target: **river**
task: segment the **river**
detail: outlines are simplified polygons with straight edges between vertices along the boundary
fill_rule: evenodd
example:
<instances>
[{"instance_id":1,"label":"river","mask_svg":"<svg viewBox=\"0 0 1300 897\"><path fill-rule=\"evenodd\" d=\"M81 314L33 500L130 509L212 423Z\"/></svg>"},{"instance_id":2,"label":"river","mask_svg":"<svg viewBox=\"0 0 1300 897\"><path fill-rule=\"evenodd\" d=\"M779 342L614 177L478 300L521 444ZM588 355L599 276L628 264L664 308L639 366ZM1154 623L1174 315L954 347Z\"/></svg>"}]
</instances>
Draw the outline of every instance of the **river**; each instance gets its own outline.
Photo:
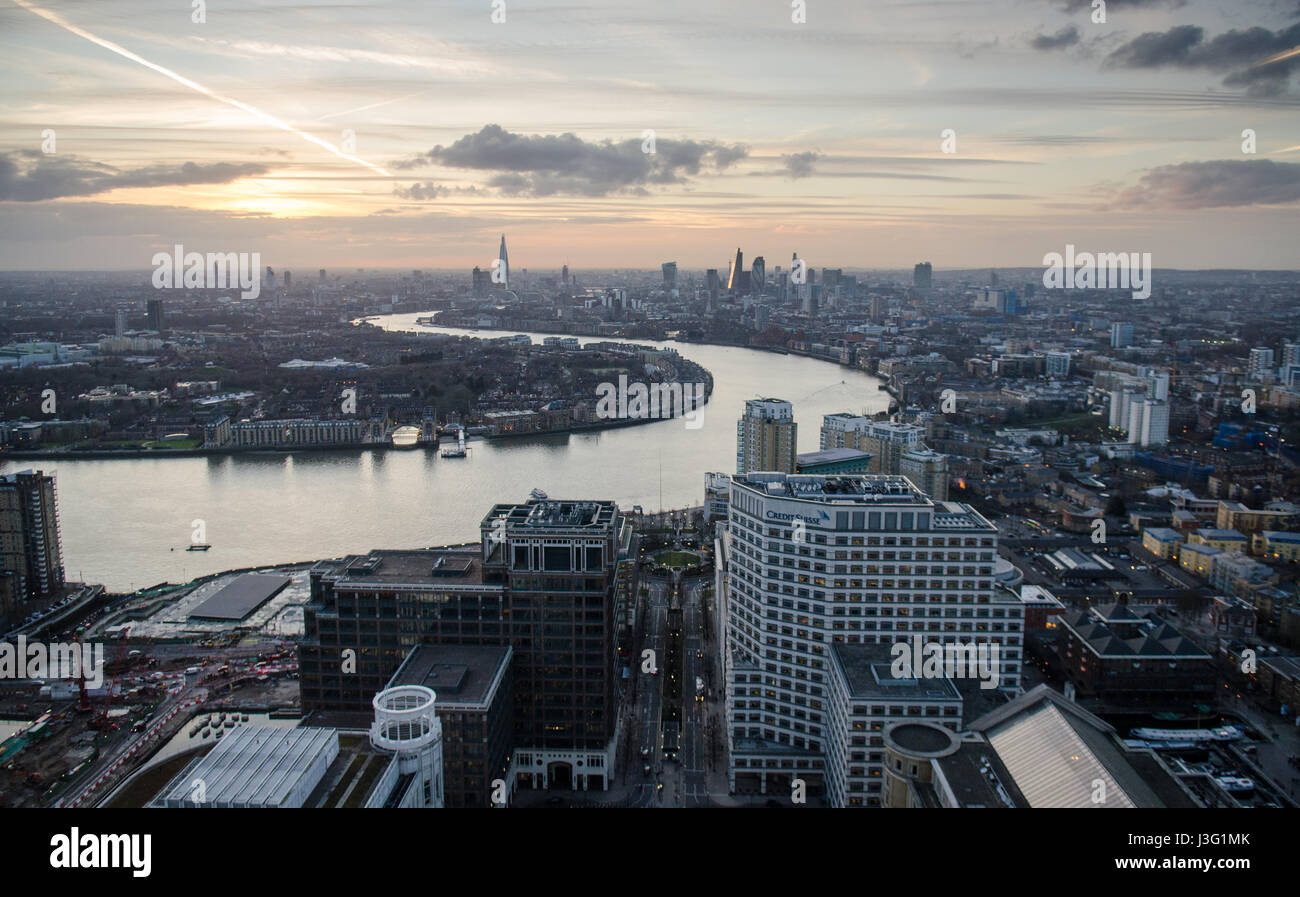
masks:
<instances>
[{"instance_id":1,"label":"river","mask_svg":"<svg viewBox=\"0 0 1300 897\"><path fill-rule=\"evenodd\" d=\"M237 568L285 563L364 552L374 548L409 548L478 541L478 524L495 502L524 501L535 487L558 499L613 499L622 507L640 505L647 511L701 504L706 471L734 472L736 423L748 398L776 396L794 403L800 452L817 450L822 415L841 410L868 414L887 409L890 398L875 377L824 361L743 348L620 340L645 345L676 345L682 355L712 372L715 388L696 430L680 418L601 431L473 441L468 459L444 459L431 450L339 451L41 461L29 459L0 463L0 473L36 467L56 475L65 566L68 578L103 584L117 592ZM416 326L417 313L373 319L386 329L418 332L431 329L488 338L495 332ZM195 520L202 520L210 551L186 552ZM546 334L529 334L538 343Z\"/></svg>"}]
</instances>

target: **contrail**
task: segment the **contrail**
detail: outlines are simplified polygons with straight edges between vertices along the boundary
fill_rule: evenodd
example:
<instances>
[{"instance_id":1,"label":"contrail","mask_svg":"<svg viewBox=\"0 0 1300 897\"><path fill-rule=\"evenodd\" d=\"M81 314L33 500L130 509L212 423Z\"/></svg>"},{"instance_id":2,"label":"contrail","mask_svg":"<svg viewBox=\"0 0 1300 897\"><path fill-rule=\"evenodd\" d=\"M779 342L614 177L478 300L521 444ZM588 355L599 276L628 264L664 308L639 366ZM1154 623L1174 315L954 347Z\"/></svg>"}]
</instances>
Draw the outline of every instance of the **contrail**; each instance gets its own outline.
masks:
<instances>
[{"instance_id":1,"label":"contrail","mask_svg":"<svg viewBox=\"0 0 1300 897\"><path fill-rule=\"evenodd\" d=\"M1264 66L1300 55L1300 45L1288 50L1280 52L1257 63L1252 67L1256 68Z\"/></svg>"},{"instance_id":2,"label":"contrail","mask_svg":"<svg viewBox=\"0 0 1300 897\"><path fill-rule=\"evenodd\" d=\"M288 124L271 115L233 98L225 96L210 89L165 67L149 61L115 43L99 37L67 21L57 14L40 8L25 0L12 0L15 4L80 37L161 74L201 94L239 109L270 125L293 134L345 160L362 166L385 177L391 176L384 168L344 152L332 144Z\"/></svg>"}]
</instances>

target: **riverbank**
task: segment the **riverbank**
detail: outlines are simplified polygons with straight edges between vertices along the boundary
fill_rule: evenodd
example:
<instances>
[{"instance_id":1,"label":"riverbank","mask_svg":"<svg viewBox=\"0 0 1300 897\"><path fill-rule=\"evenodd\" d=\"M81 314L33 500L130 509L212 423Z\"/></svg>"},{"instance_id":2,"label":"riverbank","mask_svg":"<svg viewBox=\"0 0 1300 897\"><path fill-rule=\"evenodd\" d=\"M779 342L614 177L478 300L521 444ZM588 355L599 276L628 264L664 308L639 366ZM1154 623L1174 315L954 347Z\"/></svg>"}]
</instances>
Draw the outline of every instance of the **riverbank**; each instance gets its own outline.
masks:
<instances>
[{"instance_id":1,"label":"riverbank","mask_svg":"<svg viewBox=\"0 0 1300 897\"><path fill-rule=\"evenodd\" d=\"M57 474L61 539L70 577L103 584L117 594L159 582L186 583L199 577L240 568L273 566L300 559L345 556L379 548L406 549L479 540L482 518L499 502L524 501L533 487L564 500L611 500L623 507L641 506L647 512L700 504L707 472L734 470L737 420L747 399L769 394L792 401L800 423L798 451L817 451L821 419L829 413L873 414L886 408L890 398L875 377L815 359L750 349L693 344L676 346L685 357L712 373L713 385L706 412L693 421L647 420L644 427L623 425L559 436L544 433L473 440L469 458L451 461L429 451L356 451L228 452L203 456L161 456L155 451L110 458L0 455L0 473L44 465ZM415 331L413 312L376 320L375 326ZM196 519L203 521L210 552L187 552ZM663 348L663 344L635 341L636 345Z\"/></svg>"}]
</instances>

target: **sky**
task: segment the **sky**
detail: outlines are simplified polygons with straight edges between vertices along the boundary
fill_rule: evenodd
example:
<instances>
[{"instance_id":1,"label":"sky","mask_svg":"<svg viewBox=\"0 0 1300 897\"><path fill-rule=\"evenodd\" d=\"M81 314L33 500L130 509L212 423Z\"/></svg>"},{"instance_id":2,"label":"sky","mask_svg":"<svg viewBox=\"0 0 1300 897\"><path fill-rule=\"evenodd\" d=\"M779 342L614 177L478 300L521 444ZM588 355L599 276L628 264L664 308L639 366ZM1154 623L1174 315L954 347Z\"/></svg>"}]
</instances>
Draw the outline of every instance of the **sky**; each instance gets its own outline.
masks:
<instances>
[{"instance_id":1,"label":"sky","mask_svg":"<svg viewBox=\"0 0 1300 897\"><path fill-rule=\"evenodd\" d=\"M684 269L725 268L738 246L774 267L797 253L811 265L861 269L1035 266L1070 243L1084 251L1147 251L1160 268L1300 268L1300 0L1108 0L1102 22L1092 0L606 0L423 2L186 0L0 0L0 270L149 269L156 251L255 252L275 268L489 268L505 232L513 270L652 268L673 259Z\"/></svg>"}]
</instances>

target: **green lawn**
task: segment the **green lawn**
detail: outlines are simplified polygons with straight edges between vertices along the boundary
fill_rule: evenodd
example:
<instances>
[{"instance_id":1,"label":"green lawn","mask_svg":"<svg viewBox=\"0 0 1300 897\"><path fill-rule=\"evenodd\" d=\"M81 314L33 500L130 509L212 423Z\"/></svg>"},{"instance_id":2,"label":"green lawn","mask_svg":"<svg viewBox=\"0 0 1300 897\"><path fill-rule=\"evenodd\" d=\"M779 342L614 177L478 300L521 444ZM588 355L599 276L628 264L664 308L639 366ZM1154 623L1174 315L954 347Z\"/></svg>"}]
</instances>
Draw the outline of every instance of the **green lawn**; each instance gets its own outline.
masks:
<instances>
[{"instance_id":1,"label":"green lawn","mask_svg":"<svg viewBox=\"0 0 1300 897\"><path fill-rule=\"evenodd\" d=\"M688 567L700 563L700 556L692 552L680 551L665 551L654 556L654 561L658 564L670 567Z\"/></svg>"}]
</instances>

